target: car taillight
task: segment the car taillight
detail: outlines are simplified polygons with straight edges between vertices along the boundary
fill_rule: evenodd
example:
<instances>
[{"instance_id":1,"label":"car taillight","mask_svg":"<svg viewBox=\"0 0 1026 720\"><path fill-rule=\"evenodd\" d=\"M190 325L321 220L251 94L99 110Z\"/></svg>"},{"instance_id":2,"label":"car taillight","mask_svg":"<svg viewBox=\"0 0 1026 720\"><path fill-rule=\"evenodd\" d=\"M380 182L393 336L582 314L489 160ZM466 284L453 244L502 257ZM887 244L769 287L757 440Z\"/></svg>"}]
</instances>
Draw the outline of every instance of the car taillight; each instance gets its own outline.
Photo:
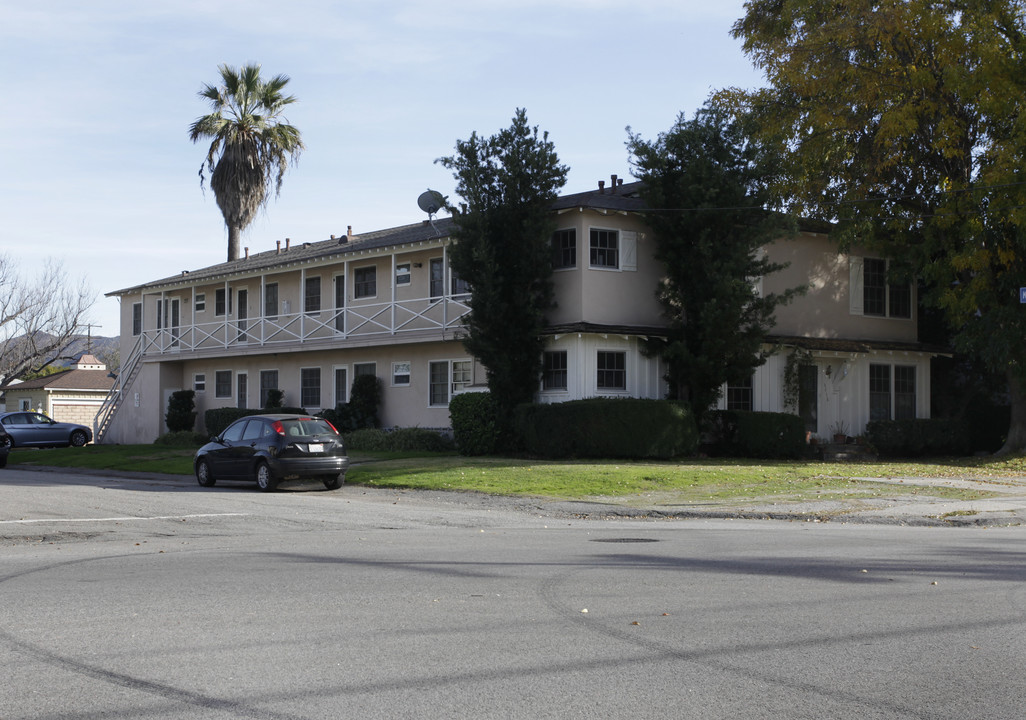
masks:
<instances>
[{"instance_id":1,"label":"car taillight","mask_svg":"<svg viewBox=\"0 0 1026 720\"><path fill-rule=\"evenodd\" d=\"M272 424L272 429L278 434L284 437L285 433L283 425L280 421L274 421Z\"/></svg>"},{"instance_id":2,"label":"car taillight","mask_svg":"<svg viewBox=\"0 0 1026 720\"><path fill-rule=\"evenodd\" d=\"M337 430L330 422L331 421L324 420L325 423L337 434L339 434Z\"/></svg>"}]
</instances>

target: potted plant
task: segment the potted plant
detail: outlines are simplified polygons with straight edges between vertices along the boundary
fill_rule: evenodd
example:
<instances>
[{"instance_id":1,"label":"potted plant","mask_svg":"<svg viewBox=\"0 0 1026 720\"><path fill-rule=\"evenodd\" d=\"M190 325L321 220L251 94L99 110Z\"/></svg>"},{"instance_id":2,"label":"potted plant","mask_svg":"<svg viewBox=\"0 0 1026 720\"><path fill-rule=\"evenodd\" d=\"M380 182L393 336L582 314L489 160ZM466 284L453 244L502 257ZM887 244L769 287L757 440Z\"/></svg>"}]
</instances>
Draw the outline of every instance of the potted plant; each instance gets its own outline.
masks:
<instances>
[{"instance_id":1,"label":"potted plant","mask_svg":"<svg viewBox=\"0 0 1026 720\"><path fill-rule=\"evenodd\" d=\"M843 444L847 442L848 428L846 422L839 420L830 426L830 430L833 436L833 440L835 444Z\"/></svg>"}]
</instances>

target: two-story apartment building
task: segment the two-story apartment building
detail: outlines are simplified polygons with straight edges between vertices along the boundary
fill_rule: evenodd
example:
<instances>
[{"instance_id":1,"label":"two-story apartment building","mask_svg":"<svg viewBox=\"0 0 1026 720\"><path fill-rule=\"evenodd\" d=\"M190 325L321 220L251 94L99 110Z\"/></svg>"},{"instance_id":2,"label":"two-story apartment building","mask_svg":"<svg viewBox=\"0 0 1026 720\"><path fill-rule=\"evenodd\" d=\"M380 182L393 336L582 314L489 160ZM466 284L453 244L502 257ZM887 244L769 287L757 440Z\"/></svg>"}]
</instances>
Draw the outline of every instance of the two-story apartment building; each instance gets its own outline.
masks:
<instances>
[{"instance_id":1,"label":"two-story apartment building","mask_svg":"<svg viewBox=\"0 0 1026 720\"><path fill-rule=\"evenodd\" d=\"M313 412L345 402L354 376L368 372L381 378L383 388L382 421L387 426L449 427L448 402L456 393L485 388L485 368L467 353L460 340L469 290L448 265L452 219L438 219L391 229L313 242L279 242L272 250L109 293L121 301L122 374L99 423L102 442L149 442L165 431L163 418L171 392L194 388L198 412L220 406L261 407L269 389L284 390L286 404ZM809 293L778 312L774 339L781 349L742 387L726 388L723 406L760 410L784 410L786 361L795 348L802 348L801 386L797 404L811 433L824 436L839 422L856 435L872 417L928 417L930 353L917 342L914 287L888 285L885 260L856 252L842 255L826 234L805 232L762 249L773 259L790 263L788 270L760 280L765 292L809 284ZM665 332L666 323L654 293L662 271L654 257L654 237L643 222L637 184L614 180L611 186L559 198L553 205L558 227L552 239L557 306L549 315L549 338L537 391L539 401L554 402L597 396L664 397L666 389L661 362L641 352L644 338Z\"/></svg>"}]
</instances>

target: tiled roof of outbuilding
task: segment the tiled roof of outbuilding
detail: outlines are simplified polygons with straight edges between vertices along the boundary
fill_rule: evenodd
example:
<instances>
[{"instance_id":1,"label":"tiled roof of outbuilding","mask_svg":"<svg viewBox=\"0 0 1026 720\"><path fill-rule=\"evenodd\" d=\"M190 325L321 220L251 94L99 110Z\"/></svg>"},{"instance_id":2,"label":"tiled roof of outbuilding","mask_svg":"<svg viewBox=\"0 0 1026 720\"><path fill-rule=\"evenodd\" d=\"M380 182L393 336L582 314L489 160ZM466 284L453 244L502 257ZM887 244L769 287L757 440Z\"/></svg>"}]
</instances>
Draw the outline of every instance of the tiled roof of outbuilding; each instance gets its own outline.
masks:
<instances>
[{"instance_id":1,"label":"tiled roof of outbuilding","mask_svg":"<svg viewBox=\"0 0 1026 720\"><path fill-rule=\"evenodd\" d=\"M90 370L70 369L58 373L22 382L17 385L7 388L8 392L14 390L18 391L44 389L54 390L61 389L70 390L109 391L114 382L107 370Z\"/></svg>"}]
</instances>

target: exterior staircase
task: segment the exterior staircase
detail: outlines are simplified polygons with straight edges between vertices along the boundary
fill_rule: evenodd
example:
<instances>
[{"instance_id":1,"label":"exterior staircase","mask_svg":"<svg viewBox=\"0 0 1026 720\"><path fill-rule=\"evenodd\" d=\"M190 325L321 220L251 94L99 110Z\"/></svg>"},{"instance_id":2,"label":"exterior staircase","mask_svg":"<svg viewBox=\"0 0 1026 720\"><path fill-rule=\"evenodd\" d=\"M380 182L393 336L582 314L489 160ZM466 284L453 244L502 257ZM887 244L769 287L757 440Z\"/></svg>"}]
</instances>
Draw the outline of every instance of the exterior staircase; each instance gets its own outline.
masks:
<instances>
[{"instance_id":1,"label":"exterior staircase","mask_svg":"<svg viewBox=\"0 0 1026 720\"><path fill-rule=\"evenodd\" d=\"M130 354L121 364L120 371L113 385L96 416L94 428L94 442L100 444L110 427L123 399L125 392L131 388L141 369L142 343L141 336Z\"/></svg>"}]
</instances>

